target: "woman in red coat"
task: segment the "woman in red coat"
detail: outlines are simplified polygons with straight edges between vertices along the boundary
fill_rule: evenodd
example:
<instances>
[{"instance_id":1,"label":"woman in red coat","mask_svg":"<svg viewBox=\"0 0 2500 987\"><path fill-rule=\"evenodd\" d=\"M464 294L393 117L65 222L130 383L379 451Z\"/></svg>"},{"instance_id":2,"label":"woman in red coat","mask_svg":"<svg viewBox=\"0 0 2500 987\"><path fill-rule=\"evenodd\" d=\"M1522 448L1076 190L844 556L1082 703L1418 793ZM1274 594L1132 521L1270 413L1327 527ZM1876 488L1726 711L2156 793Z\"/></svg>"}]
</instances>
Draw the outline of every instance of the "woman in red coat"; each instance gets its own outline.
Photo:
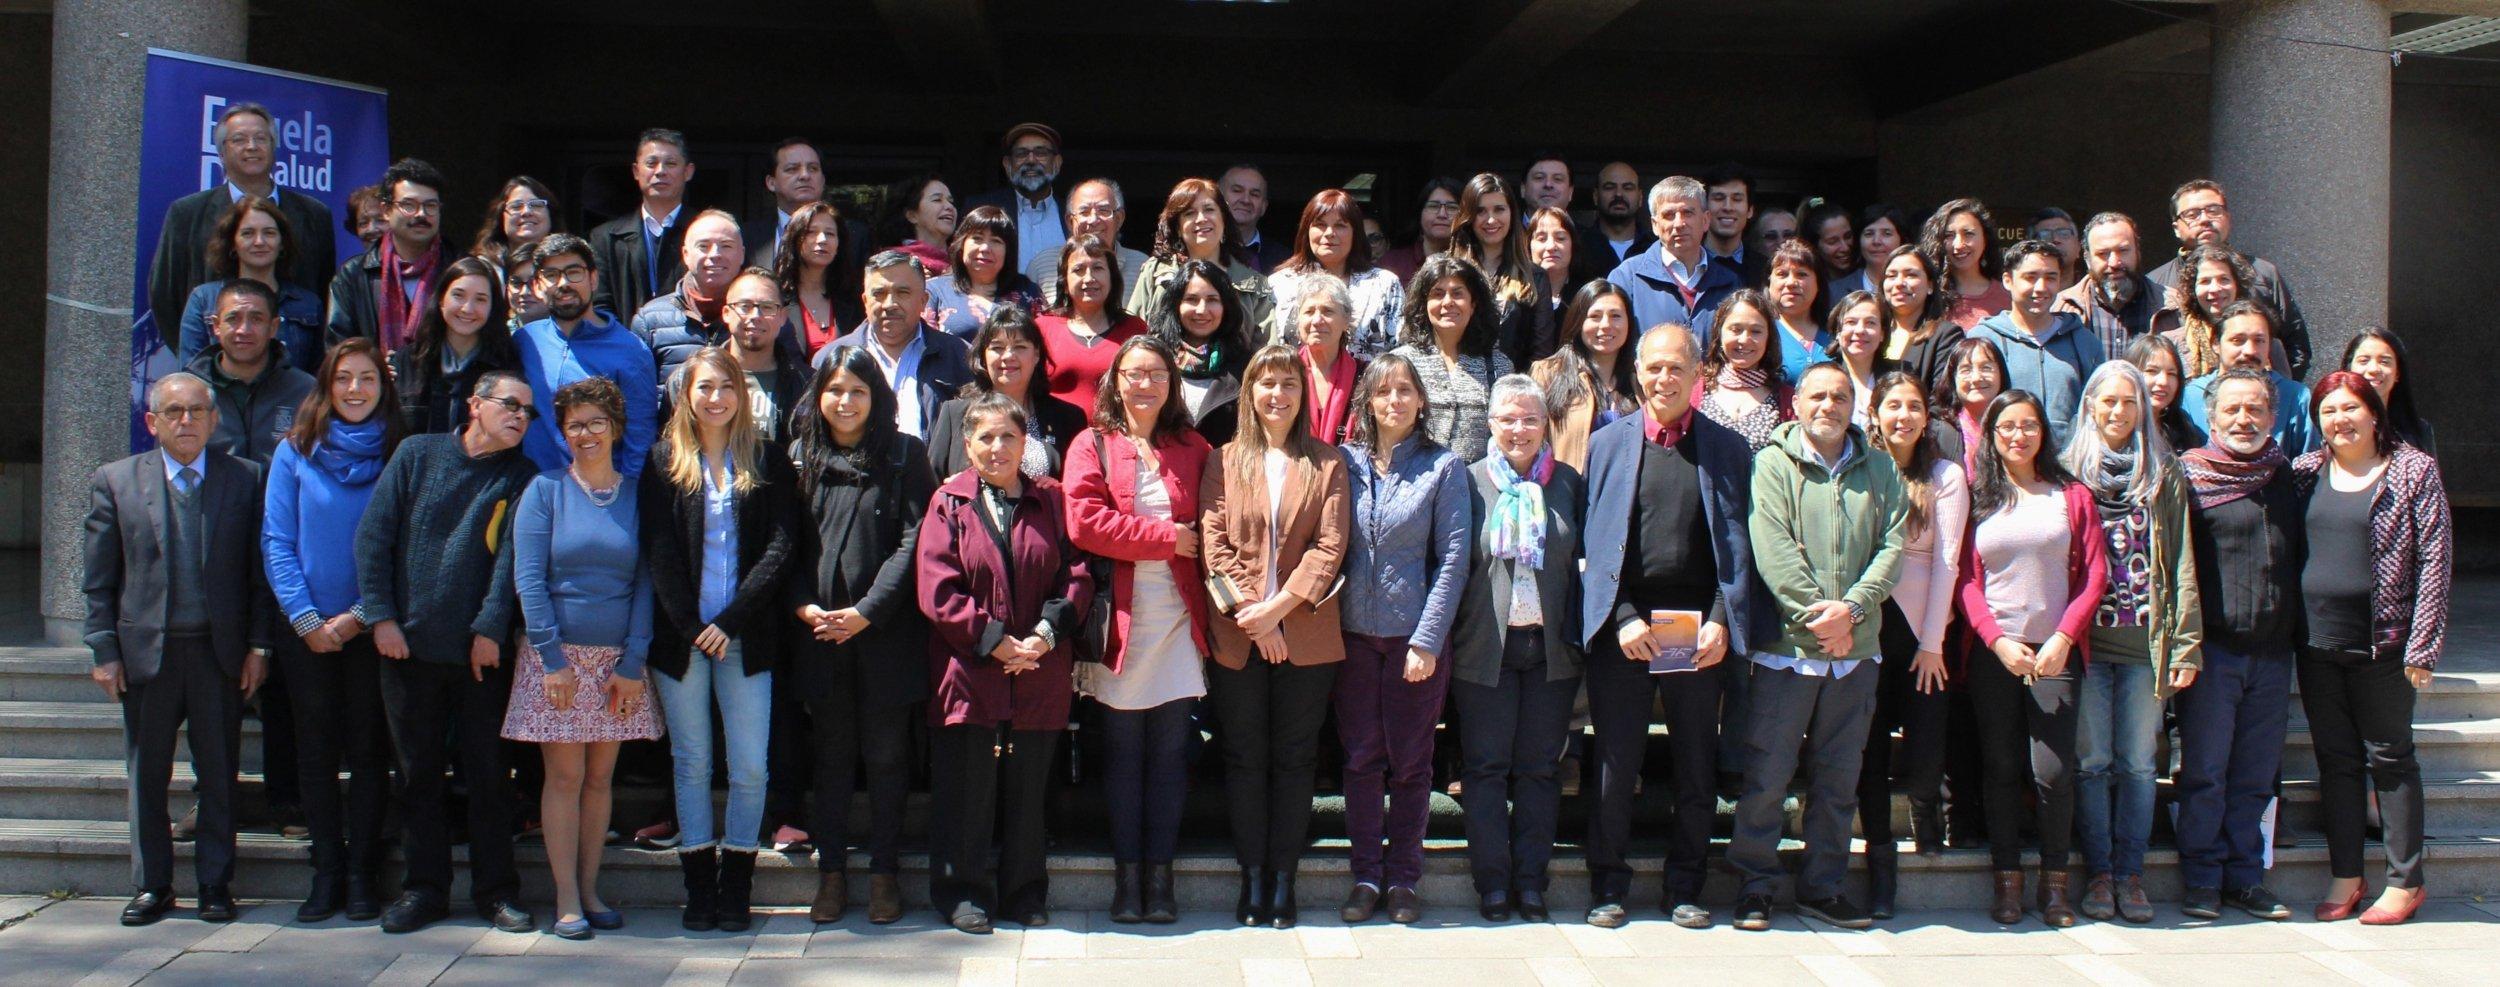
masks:
<instances>
[{"instance_id":1,"label":"woman in red coat","mask_svg":"<svg viewBox=\"0 0 2500 987\"><path fill-rule=\"evenodd\" d=\"M928 657L935 687L930 706L933 758L931 901L956 929L972 933L989 933L993 909L1028 927L1047 925L1043 811L1051 760L1072 704L1070 651L1093 591L1083 558L1067 542L1061 489L1050 477L1027 480L1020 470L1026 439L1025 411L1003 395L983 395L964 409L962 423L971 468L945 481L933 497L916 545L919 607L932 626ZM996 821L1003 816L997 872L988 867Z\"/></svg>"},{"instance_id":2,"label":"woman in red coat","mask_svg":"<svg viewBox=\"0 0 2500 987\"><path fill-rule=\"evenodd\" d=\"M1177 921L1172 865L1188 778L1185 757L1193 703L1207 692L1203 661L1213 648L1197 527L1199 481L1212 447L1193 429L1179 389L1177 359L1169 345L1151 335L1123 342L1097 392L1093 426L1070 445L1064 482L1069 534L1078 548L1110 561L1111 619L1102 663L1078 667L1076 689L1104 706L1107 793L1115 870L1115 893L1110 918L1117 923Z\"/></svg>"}]
</instances>

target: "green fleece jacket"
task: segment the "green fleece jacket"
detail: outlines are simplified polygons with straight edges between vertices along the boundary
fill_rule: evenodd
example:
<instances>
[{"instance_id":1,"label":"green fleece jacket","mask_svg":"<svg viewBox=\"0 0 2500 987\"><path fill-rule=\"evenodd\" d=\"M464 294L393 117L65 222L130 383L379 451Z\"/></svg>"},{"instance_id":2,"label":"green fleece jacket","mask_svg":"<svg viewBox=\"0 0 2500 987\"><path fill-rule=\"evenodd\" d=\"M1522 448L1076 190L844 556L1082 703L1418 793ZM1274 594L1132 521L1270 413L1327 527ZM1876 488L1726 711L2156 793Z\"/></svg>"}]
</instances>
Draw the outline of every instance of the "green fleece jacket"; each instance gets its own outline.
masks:
<instances>
[{"instance_id":1,"label":"green fleece jacket","mask_svg":"<svg viewBox=\"0 0 2500 987\"><path fill-rule=\"evenodd\" d=\"M1836 477L1825 468L1809 447L1802 422L1781 423L1755 461L1749 527L1757 569L1781 616L1781 635L1765 652L1815 660L1865 659L1877 655L1882 604L1889 596L1900 571L1910 500L1892 457L1872 453L1868 442L1856 428L1850 428L1848 451ZM1826 600L1853 602L1864 608L1865 620L1855 626L1848 654L1826 653L1807 626L1809 605Z\"/></svg>"}]
</instances>

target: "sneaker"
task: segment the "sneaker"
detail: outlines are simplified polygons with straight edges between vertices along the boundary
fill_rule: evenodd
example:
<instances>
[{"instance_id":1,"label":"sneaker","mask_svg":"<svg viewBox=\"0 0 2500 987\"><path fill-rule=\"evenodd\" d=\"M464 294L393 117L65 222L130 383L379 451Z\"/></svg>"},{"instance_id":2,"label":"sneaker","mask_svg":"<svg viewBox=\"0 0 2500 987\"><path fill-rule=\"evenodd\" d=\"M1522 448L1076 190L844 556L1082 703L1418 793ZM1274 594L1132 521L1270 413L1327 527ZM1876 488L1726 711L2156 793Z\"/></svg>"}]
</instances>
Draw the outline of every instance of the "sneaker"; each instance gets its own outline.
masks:
<instances>
[{"instance_id":1,"label":"sneaker","mask_svg":"<svg viewBox=\"0 0 2500 987\"><path fill-rule=\"evenodd\" d=\"M1800 899L1796 904L1796 911L1802 915L1843 929L1865 929L1873 926L1873 917L1840 894L1827 898L1812 900Z\"/></svg>"},{"instance_id":2,"label":"sneaker","mask_svg":"<svg viewBox=\"0 0 2500 987\"><path fill-rule=\"evenodd\" d=\"M1711 913L1705 908L1695 903L1687 902L1676 904L1669 909L1670 921L1678 927L1697 930L1710 928L1713 922Z\"/></svg>"},{"instance_id":3,"label":"sneaker","mask_svg":"<svg viewBox=\"0 0 2500 987\"><path fill-rule=\"evenodd\" d=\"M635 846L651 850L666 850L676 848L680 842L678 825L674 819L664 819L634 832L632 839Z\"/></svg>"},{"instance_id":4,"label":"sneaker","mask_svg":"<svg viewBox=\"0 0 2500 987\"><path fill-rule=\"evenodd\" d=\"M2220 918L2221 894L2217 888L2203 887L2190 887L2185 890L2181 905L2182 913L2191 918L2211 920Z\"/></svg>"},{"instance_id":5,"label":"sneaker","mask_svg":"<svg viewBox=\"0 0 2500 987\"><path fill-rule=\"evenodd\" d=\"M1750 894L1745 896L1735 910L1734 927L1744 931L1765 931L1771 927L1772 900L1768 895Z\"/></svg>"},{"instance_id":6,"label":"sneaker","mask_svg":"<svg viewBox=\"0 0 2500 987\"><path fill-rule=\"evenodd\" d=\"M2271 921L2284 921L2291 917L2291 910L2271 892L2261 885L2228 893L2225 897L2229 904L2256 918Z\"/></svg>"}]
</instances>

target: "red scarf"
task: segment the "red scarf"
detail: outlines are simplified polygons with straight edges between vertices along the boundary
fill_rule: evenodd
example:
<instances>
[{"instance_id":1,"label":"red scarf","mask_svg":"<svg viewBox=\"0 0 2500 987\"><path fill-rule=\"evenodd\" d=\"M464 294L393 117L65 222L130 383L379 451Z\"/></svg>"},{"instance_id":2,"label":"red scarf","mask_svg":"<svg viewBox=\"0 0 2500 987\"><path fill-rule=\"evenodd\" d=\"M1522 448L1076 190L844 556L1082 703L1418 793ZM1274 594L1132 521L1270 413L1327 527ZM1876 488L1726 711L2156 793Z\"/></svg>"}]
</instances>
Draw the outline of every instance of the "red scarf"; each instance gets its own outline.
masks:
<instances>
[{"instance_id":1,"label":"red scarf","mask_svg":"<svg viewBox=\"0 0 2500 987\"><path fill-rule=\"evenodd\" d=\"M386 233L380 240L381 283L378 287L378 341L386 352L396 352L408 343L417 318L430 303L424 296L442 259L444 250L439 236L424 256L415 262L399 258L394 238ZM417 281L421 301L413 306L403 286L411 277Z\"/></svg>"},{"instance_id":2,"label":"red scarf","mask_svg":"<svg viewBox=\"0 0 2500 987\"><path fill-rule=\"evenodd\" d=\"M706 298L700 292L694 277L690 272L680 281L679 292L702 325L718 325L721 321L725 294Z\"/></svg>"},{"instance_id":3,"label":"red scarf","mask_svg":"<svg viewBox=\"0 0 2500 987\"><path fill-rule=\"evenodd\" d=\"M2183 473L2188 478L2199 508L2209 510L2252 495L2270 481L2289 461L2279 444L2270 438L2266 445L2253 456L2243 457L2211 440L2206 446L2183 453L2180 458Z\"/></svg>"},{"instance_id":4,"label":"red scarf","mask_svg":"<svg viewBox=\"0 0 2500 987\"><path fill-rule=\"evenodd\" d=\"M1354 358L1342 347L1324 374L1314 374L1315 381L1309 392L1313 434L1329 444L1342 442L1350 417L1350 391L1355 378ZM1306 367L1310 366L1311 354L1307 344L1298 353ZM1324 391L1316 382L1323 379L1326 383Z\"/></svg>"}]
</instances>

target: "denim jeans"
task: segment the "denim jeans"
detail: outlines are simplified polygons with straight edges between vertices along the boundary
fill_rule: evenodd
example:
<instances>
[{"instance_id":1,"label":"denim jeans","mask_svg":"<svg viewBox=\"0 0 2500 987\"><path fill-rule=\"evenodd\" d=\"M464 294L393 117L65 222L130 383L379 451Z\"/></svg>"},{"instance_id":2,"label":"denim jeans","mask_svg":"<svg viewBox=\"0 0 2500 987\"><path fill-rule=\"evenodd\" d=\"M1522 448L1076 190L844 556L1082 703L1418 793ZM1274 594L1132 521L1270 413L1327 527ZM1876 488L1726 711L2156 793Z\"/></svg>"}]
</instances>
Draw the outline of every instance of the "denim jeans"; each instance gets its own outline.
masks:
<instances>
[{"instance_id":1,"label":"denim jeans","mask_svg":"<svg viewBox=\"0 0 2500 987\"><path fill-rule=\"evenodd\" d=\"M2088 874L2140 878L2155 802L2155 750L2163 706L2154 693L2153 668L2149 663L2090 661L2080 684L2076 786L2077 830Z\"/></svg>"},{"instance_id":2,"label":"denim jeans","mask_svg":"<svg viewBox=\"0 0 2500 987\"><path fill-rule=\"evenodd\" d=\"M2177 782L2177 823L2181 881L2190 888L2218 888L2227 894L2260 885L2265 875L2265 835L2259 827L2273 795L2286 735L2295 661L2288 647L2256 652L2235 650L2208 639L2203 646L2204 666L2195 683L2176 697L2181 768Z\"/></svg>"},{"instance_id":3,"label":"denim jeans","mask_svg":"<svg viewBox=\"0 0 2500 987\"><path fill-rule=\"evenodd\" d=\"M681 679L662 673L652 675L666 721L673 763L675 806L681 834L680 851L693 851L716 845L728 850L754 852L758 849L767 782L767 755L770 737L772 672L744 675L741 642L732 640L718 661L691 647L687 671ZM729 799L721 830L715 833L711 795L713 712L716 701L728 749Z\"/></svg>"}]
</instances>

